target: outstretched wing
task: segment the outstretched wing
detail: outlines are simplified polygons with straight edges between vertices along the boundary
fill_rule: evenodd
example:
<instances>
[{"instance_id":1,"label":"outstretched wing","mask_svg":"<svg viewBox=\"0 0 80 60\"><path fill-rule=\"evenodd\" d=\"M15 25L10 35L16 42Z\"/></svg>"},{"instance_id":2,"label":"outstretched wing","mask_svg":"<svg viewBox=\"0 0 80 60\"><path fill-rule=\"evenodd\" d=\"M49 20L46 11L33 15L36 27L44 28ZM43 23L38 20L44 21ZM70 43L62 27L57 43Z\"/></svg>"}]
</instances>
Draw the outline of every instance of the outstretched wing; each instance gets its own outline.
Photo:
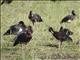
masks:
<instances>
[{"instance_id":1,"label":"outstretched wing","mask_svg":"<svg viewBox=\"0 0 80 60\"><path fill-rule=\"evenodd\" d=\"M17 34L17 33L19 30L20 29L16 28L16 25L14 25L10 26L10 28L2 35L6 35Z\"/></svg>"}]
</instances>

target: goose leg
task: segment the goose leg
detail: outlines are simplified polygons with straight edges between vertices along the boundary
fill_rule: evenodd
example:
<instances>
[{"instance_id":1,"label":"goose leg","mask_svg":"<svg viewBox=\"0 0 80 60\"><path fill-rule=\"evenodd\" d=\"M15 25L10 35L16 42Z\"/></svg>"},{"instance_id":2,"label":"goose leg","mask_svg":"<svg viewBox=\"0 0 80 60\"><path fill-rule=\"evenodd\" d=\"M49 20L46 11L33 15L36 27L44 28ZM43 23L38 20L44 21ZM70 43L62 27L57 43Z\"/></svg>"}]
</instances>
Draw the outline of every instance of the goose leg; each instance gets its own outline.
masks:
<instances>
[{"instance_id":1,"label":"goose leg","mask_svg":"<svg viewBox=\"0 0 80 60\"><path fill-rule=\"evenodd\" d=\"M58 42L58 48L60 48L60 43L62 42Z\"/></svg>"},{"instance_id":2,"label":"goose leg","mask_svg":"<svg viewBox=\"0 0 80 60\"><path fill-rule=\"evenodd\" d=\"M34 21L32 21L33 26L34 25Z\"/></svg>"},{"instance_id":3,"label":"goose leg","mask_svg":"<svg viewBox=\"0 0 80 60\"><path fill-rule=\"evenodd\" d=\"M62 45L62 41L61 40L60 47Z\"/></svg>"},{"instance_id":4,"label":"goose leg","mask_svg":"<svg viewBox=\"0 0 80 60\"><path fill-rule=\"evenodd\" d=\"M61 48L62 42L61 40L59 43L59 48Z\"/></svg>"}]
</instances>

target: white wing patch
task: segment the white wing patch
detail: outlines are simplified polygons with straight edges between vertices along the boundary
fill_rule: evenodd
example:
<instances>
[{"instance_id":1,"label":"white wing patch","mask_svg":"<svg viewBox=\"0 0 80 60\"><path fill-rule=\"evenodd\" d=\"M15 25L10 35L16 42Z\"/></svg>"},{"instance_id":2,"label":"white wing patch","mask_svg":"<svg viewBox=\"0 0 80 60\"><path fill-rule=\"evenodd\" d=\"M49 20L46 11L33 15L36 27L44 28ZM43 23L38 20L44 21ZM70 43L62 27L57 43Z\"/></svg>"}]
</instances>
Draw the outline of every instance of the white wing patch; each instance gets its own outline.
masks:
<instances>
[{"instance_id":1,"label":"white wing patch","mask_svg":"<svg viewBox=\"0 0 80 60\"><path fill-rule=\"evenodd\" d=\"M20 27L19 32L22 32L23 29L21 28Z\"/></svg>"},{"instance_id":2,"label":"white wing patch","mask_svg":"<svg viewBox=\"0 0 80 60\"><path fill-rule=\"evenodd\" d=\"M71 22L71 20L68 20L68 22Z\"/></svg>"}]
</instances>

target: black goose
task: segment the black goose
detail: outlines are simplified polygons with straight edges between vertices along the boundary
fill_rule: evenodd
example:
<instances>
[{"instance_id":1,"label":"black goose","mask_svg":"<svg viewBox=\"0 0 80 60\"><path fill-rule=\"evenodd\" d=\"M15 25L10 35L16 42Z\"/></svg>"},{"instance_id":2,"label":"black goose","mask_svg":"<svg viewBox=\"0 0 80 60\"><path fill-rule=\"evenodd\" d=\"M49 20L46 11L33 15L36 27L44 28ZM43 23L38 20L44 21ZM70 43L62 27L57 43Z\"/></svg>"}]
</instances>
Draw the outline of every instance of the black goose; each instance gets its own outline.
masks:
<instances>
[{"instance_id":1,"label":"black goose","mask_svg":"<svg viewBox=\"0 0 80 60\"><path fill-rule=\"evenodd\" d=\"M73 32L66 28L63 28L61 25L59 32L62 32L66 34L67 35L72 35L73 33Z\"/></svg>"},{"instance_id":2,"label":"black goose","mask_svg":"<svg viewBox=\"0 0 80 60\"><path fill-rule=\"evenodd\" d=\"M31 22L32 20L33 26L35 22L42 22L43 21L40 15L37 14L33 14L31 10L29 13L28 19L29 18Z\"/></svg>"},{"instance_id":3,"label":"black goose","mask_svg":"<svg viewBox=\"0 0 80 60\"><path fill-rule=\"evenodd\" d=\"M15 34L13 35L18 34L16 33L23 31L21 30L26 28L26 26L23 21L18 22L20 23L10 26L10 28L2 35L10 35Z\"/></svg>"},{"instance_id":4,"label":"black goose","mask_svg":"<svg viewBox=\"0 0 80 60\"><path fill-rule=\"evenodd\" d=\"M54 37L58 40L60 41L60 46L61 46L63 41L72 41L72 38L65 34L66 33L54 31L52 27L49 27L49 32L51 32Z\"/></svg>"},{"instance_id":5,"label":"black goose","mask_svg":"<svg viewBox=\"0 0 80 60\"><path fill-rule=\"evenodd\" d=\"M2 0L1 5L3 5L5 3L9 4L14 0Z\"/></svg>"},{"instance_id":6,"label":"black goose","mask_svg":"<svg viewBox=\"0 0 80 60\"><path fill-rule=\"evenodd\" d=\"M14 40L15 40L14 44L12 45L15 46L20 43L20 44L25 43L25 44L29 42L32 38L32 35L33 31L31 26L28 26L27 31L26 29L21 32L16 36Z\"/></svg>"},{"instance_id":7,"label":"black goose","mask_svg":"<svg viewBox=\"0 0 80 60\"><path fill-rule=\"evenodd\" d=\"M70 22L74 20L76 15L74 10L72 10L72 15L68 15L63 18L61 22L61 23L66 22Z\"/></svg>"}]
</instances>

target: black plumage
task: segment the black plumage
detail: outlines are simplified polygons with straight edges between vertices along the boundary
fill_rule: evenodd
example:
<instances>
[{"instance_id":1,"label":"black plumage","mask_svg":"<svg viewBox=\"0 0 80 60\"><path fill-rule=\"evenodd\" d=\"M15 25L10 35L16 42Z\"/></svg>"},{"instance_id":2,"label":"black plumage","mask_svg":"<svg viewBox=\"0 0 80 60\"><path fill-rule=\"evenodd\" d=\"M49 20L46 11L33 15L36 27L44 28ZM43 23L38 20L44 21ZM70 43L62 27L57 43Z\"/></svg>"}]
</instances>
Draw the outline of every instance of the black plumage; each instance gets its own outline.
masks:
<instances>
[{"instance_id":1,"label":"black plumage","mask_svg":"<svg viewBox=\"0 0 80 60\"><path fill-rule=\"evenodd\" d=\"M14 25L13 25L11 26L10 27L3 35L8 35L17 34L15 33L19 31L19 29L15 28L18 26Z\"/></svg>"},{"instance_id":2,"label":"black plumage","mask_svg":"<svg viewBox=\"0 0 80 60\"><path fill-rule=\"evenodd\" d=\"M33 24L33 26L35 22L42 22L43 21L40 15L38 14L33 14L31 10L29 13L29 16L28 17Z\"/></svg>"},{"instance_id":3,"label":"black plumage","mask_svg":"<svg viewBox=\"0 0 80 60\"><path fill-rule=\"evenodd\" d=\"M76 15L74 10L72 10L72 14L70 15L65 16L62 20L61 23L66 22L70 22L74 20Z\"/></svg>"},{"instance_id":4,"label":"black plumage","mask_svg":"<svg viewBox=\"0 0 80 60\"><path fill-rule=\"evenodd\" d=\"M18 22L20 23L10 26L10 28L2 35L10 35L14 34L14 35L21 31L22 30L26 28L26 26L23 21Z\"/></svg>"},{"instance_id":5,"label":"black plumage","mask_svg":"<svg viewBox=\"0 0 80 60\"><path fill-rule=\"evenodd\" d=\"M72 38L65 34L66 33L54 31L52 27L49 27L49 32L51 32L54 37L58 40L60 41L60 45L62 45L62 42L65 41L72 41Z\"/></svg>"},{"instance_id":6,"label":"black plumage","mask_svg":"<svg viewBox=\"0 0 80 60\"><path fill-rule=\"evenodd\" d=\"M73 33L73 32L66 28L63 28L61 25L59 32L62 32L66 34L67 35L72 35Z\"/></svg>"},{"instance_id":7,"label":"black plumage","mask_svg":"<svg viewBox=\"0 0 80 60\"><path fill-rule=\"evenodd\" d=\"M25 44L29 42L32 38L32 35L33 31L31 26L28 26L27 31L26 29L21 32L16 36L14 40L15 40L14 44L12 45L15 46L20 43L20 44L25 43Z\"/></svg>"},{"instance_id":8,"label":"black plumage","mask_svg":"<svg viewBox=\"0 0 80 60\"><path fill-rule=\"evenodd\" d=\"M14 0L2 0L1 5L3 5L5 3L9 4Z\"/></svg>"}]
</instances>

